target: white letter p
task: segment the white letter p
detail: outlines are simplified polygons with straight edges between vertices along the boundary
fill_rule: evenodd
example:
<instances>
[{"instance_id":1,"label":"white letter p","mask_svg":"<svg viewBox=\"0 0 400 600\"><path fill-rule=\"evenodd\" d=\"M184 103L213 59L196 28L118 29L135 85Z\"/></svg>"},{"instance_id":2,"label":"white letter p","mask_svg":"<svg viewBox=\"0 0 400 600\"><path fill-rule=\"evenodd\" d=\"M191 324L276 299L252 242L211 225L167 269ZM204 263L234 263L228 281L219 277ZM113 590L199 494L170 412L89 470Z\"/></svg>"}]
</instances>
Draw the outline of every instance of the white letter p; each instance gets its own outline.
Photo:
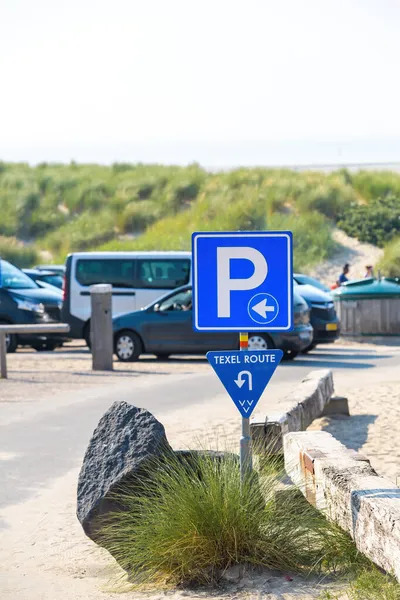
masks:
<instances>
[{"instance_id":1,"label":"white letter p","mask_svg":"<svg viewBox=\"0 0 400 600\"><path fill-rule=\"evenodd\" d=\"M249 247L217 247L217 305L218 317L230 317L231 313L230 308L230 292L233 290L248 290L256 288L264 282L268 272L268 266L264 256L256 249ZM254 268L254 272L251 277L244 279L238 278L230 279L230 263L231 259L243 259L248 260L253 263Z\"/></svg>"}]
</instances>

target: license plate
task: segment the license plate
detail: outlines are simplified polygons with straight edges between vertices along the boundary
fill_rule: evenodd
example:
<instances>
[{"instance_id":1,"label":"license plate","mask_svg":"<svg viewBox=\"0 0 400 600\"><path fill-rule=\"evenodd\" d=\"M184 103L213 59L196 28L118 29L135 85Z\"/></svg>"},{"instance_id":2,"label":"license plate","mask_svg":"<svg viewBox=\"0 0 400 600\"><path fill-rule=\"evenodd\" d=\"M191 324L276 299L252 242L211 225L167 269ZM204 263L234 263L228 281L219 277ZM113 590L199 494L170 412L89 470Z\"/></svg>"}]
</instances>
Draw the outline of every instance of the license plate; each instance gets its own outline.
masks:
<instances>
[{"instance_id":1,"label":"license plate","mask_svg":"<svg viewBox=\"0 0 400 600\"><path fill-rule=\"evenodd\" d=\"M326 330L329 331L335 331L339 328L338 327L336 323L328 323L326 326Z\"/></svg>"}]
</instances>

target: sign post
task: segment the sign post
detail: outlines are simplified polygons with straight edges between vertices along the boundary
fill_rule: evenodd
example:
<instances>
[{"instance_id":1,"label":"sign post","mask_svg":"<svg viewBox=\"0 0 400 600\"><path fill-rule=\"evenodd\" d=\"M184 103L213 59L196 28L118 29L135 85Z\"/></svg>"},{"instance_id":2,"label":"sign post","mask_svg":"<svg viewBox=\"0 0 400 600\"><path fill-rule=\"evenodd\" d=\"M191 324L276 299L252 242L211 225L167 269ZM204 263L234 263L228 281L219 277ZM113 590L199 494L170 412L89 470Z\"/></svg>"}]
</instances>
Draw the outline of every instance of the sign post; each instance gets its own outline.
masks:
<instances>
[{"instance_id":1,"label":"sign post","mask_svg":"<svg viewBox=\"0 0 400 600\"><path fill-rule=\"evenodd\" d=\"M250 431L250 417L242 417L242 435L240 441L240 469L241 479L243 482L247 471L252 471L252 455ZM239 341L240 351L248 351L248 332L241 332L239 336Z\"/></svg>"},{"instance_id":2,"label":"sign post","mask_svg":"<svg viewBox=\"0 0 400 600\"><path fill-rule=\"evenodd\" d=\"M285 332L293 330L293 282L292 233L287 231L268 232L200 232L192 234L193 286L193 327L195 331L240 332L239 351L213 351L207 353L207 358L242 416L242 434L240 442L240 467L242 480L252 467L250 428L250 416L283 356L282 350L248 350L249 332L278 331Z\"/></svg>"}]
</instances>

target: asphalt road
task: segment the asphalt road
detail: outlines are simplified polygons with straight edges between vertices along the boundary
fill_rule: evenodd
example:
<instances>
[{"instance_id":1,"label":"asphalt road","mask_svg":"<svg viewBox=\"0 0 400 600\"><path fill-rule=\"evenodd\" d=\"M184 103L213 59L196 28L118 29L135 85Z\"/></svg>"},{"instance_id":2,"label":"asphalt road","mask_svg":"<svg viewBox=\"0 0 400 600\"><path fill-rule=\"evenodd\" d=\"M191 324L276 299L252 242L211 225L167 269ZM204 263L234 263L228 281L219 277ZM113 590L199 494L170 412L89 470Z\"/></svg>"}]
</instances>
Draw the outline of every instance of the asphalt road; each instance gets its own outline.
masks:
<instances>
[{"instance_id":1,"label":"asphalt road","mask_svg":"<svg viewBox=\"0 0 400 600\"><path fill-rule=\"evenodd\" d=\"M0 433L0 508L24 501L57 478L61 477L70 470L80 465L89 439L100 417L115 400L123 400L148 409L160 418L165 414L183 407L187 410L191 406L221 397L224 392L219 381L211 370L194 375L174 375L153 377L149 384L132 386L133 383L92 388L77 398L76 394L66 395L55 410L50 398L47 405L37 413L29 412L7 422L7 412L13 410L12 404L1 404ZM344 348L325 346L309 355L281 365L277 370L268 388L268 393L271 397L278 388L298 382L313 369L332 368L336 380L348 381L355 385L367 381L368 374L378 370L383 379L389 372L396 372L400 365L400 353L352 347Z\"/></svg>"}]
</instances>

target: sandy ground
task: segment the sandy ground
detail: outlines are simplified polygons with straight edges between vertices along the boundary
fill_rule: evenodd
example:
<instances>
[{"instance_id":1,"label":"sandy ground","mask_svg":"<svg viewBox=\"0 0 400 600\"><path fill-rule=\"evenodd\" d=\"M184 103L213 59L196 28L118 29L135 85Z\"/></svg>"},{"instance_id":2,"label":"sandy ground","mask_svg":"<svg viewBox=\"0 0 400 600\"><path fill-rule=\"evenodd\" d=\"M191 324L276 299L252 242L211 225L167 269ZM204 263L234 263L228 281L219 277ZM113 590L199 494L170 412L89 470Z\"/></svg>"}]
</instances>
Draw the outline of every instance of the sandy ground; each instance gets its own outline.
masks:
<instances>
[{"instance_id":1,"label":"sandy ground","mask_svg":"<svg viewBox=\"0 0 400 600\"><path fill-rule=\"evenodd\" d=\"M371 244L359 242L357 239L350 237L341 230L334 230L333 237L338 245L338 250L330 260L320 264L310 274L323 282L330 287L338 278L345 263L350 263L350 268L349 279L359 279L364 277L366 265L370 265L375 266L379 261L383 255L383 250ZM377 275L376 268L375 275Z\"/></svg>"},{"instance_id":2,"label":"sandy ground","mask_svg":"<svg viewBox=\"0 0 400 600\"><path fill-rule=\"evenodd\" d=\"M129 592L122 596L115 591L116 565L107 552L100 549L85 537L75 516L76 504L75 498L78 469L73 470L24 503L7 507L2 511L1 518L4 525L0 540L0 599L6 600L110 600L114 598L139 599L141 594ZM380 474L386 475L394 481L400 472L400 450L396 425L399 421L400 405L400 375L394 370L384 376L385 384L379 369L372 369L361 378L349 373L336 381L336 392L349 398L352 417L321 419L314 422L311 428L325 428L349 447L362 450L369 458ZM92 376L88 356L78 354L73 357L63 358L62 353L46 356L46 360L40 355L31 352L28 356L10 355L9 366L14 378L2 383L0 403L6 398L9 403L24 400L28 402L33 389L43 402L51 402L55 389L66 392L89 391L94 385L112 385L129 377L141 374L140 385L148 385L158 373L173 375L196 372L209 368L206 362L159 363L142 361L132 365L116 365L116 373ZM151 598L178 600L185 598L261 598L291 600L309 600L320 597L321 588L315 586L315 581L306 583L296 578L290 581L284 574L264 573L258 577L216 593L179 591L149 594ZM229 439L238 438L238 420L233 412L227 416L225 408L206 403L190 411L190 419L179 410L168 413L163 421L170 441L176 447L190 446L194 439L204 438L204 433L212 426L217 433L225 433ZM392 353L394 349L379 348L379 354ZM331 591L335 584L326 581L325 587ZM9 460L9 456L0 454L0 460Z\"/></svg>"}]
</instances>

